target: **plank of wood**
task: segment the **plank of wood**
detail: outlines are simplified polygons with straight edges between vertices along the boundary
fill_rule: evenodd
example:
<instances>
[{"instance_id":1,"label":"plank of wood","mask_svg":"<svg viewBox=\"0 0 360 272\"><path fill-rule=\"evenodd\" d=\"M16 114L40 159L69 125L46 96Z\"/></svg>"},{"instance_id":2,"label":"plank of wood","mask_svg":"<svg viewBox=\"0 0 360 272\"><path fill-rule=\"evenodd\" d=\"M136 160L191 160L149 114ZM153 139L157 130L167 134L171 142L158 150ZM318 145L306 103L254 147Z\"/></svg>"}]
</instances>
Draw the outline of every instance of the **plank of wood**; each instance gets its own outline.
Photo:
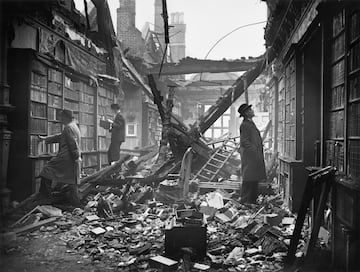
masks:
<instances>
[{"instance_id":1,"label":"plank of wood","mask_svg":"<svg viewBox=\"0 0 360 272\"><path fill-rule=\"evenodd\" d=\"M52 217L51 218L45 219L29 225L16 229L13 232L17 234L21 234L33 231L34 230L39 229L41 226L45 226L50 224L57 220L59 218Z\"/></svg>"},{"instance_id":2,"label":"plank of wood","mask_svg":"<svg viewBox=\"0 0 360 272\"><path fill-rule=\"evenodd\" d=\"M32 209L32 210L27 213L17 221L10 226L12 228L24 221L25 219L35 211L37 210L39 206L36 206L36 207Z\"/></svg>"},{"instance_id":3,"label":"plank of wood","mask_svg":"<svg viewBox=\"0 0 360 272\"><path fill-rule=\"evenodd\" d=\"M199 182L198 188L218 189L222 189L235 190L240 190L241 188L241 183L239 182L225 182L227 183L219 182Z\"/></svg>"}]
</instances>

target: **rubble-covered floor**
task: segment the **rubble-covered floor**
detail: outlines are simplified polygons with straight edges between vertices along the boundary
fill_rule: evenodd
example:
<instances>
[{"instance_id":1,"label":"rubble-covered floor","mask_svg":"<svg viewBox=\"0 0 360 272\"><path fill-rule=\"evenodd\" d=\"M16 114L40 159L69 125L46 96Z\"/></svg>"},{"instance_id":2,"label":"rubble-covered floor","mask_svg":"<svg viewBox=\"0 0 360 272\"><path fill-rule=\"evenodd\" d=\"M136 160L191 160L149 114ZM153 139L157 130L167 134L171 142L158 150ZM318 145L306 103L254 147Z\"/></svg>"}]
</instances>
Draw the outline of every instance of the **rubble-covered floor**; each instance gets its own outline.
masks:
<instances>
[{"instance_id":1,"label":"rubble-covered floor","mask_svg":"<svg viewBox=\"0 0 360 272\"><path fill-rule=\"evenodd\" d=\"M189 185L190 192L185 200L182 196L182 192L175 175L156 183L142 180L150 168L143 165L131 174L128 168L120 163L87 179L89 186L82 198L82 207L75 208L64 205L60 200L66 194L66 190L55 199L37 199L38 195L16 210L21 211L21 215L12 215L5 233L1 233L1 271L81 271L85 270L96 271L226 271L282 271L290 240L295 224L295 217L283 207L281 195L260 195L257 204L240 204L239 192L220 189L202 190L194 183ZM305 242L301 238L298 248L297 257L301 257ZM302 237L308 236L306 225Z\"/></svg>"},{"instance_id":2,"label":"rubble-covered floor","mask_svg":"<svg viewBox=\"0 0 360 272\"><path fill-rule=\"evenodd\" d=\"M56 220L33 231L21 234L4 248L2 259L2 271L64 271L70 268L74 271L88 270L93 271L104 271L108 270L125 271L162 271L152 267L149 263L149 257L165 254L165 232L172 223L181 227L206 228L207 237L206 258L199 259L196 252L191 248L181 250L176 257L179 262L175 271L281 271L283 259L286 255L286 245L284 240L290 233L294 218L286 217L276 203L277 197L262 205L243 205L227 197L225 192L213 192L199 196L187 205L171 204L166 205L154 199L148 200L143 204L134 205L127 214L123 212L107 217L99 217L100 211L94 204L97 196L92 196L85 207L62 212ZM60 210L43 204L44 209L43 213L36 211L31 215L45 218L55 216ZM206 226L199 219L199 214L203 214L206 219ZM265 219L275 226L264 223L264 214L272 214ZM111 193L103 194L104 199L112 197ZM273 216L276 210L279 216ZM195 240L201 238L194 236Z\"/></svg>"}]
</instances>

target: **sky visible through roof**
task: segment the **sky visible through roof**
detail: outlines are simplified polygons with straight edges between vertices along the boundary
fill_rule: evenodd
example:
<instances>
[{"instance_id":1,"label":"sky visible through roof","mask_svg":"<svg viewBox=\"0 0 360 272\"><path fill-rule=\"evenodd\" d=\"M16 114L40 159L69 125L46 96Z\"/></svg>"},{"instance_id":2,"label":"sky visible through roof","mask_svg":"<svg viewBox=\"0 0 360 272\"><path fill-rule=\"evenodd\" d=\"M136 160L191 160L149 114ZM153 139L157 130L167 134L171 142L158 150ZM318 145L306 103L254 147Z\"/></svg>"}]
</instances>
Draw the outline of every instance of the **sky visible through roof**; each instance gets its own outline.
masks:
<instances>
[{"instance_id":1,"label":"sky visible through roof","mask_svg":"<svg viewBox=\"0 0 360 272\"><path fill-rule=\"evenodd\" d=\"M174 12L183 12L186 26L186 56L202 59L208 54L207 59L211 59L215 60L226 59L232 60L250 56L257 57L265 52L264 39L264 30L267 13L266 3L260 0L167 0L167 7L170 21L170 14ZM136 26L140 31L146 22L150 22L150 27L153 28L154 18L154 0L136 0ZM119 0L107 0L109 5L115 30L116 28L116 10L119 6ZM83 11L83 0L75 0L76 6L79 10ZM238 29L230 34L228 34L238 27L263 21L264 23L259 24ZM227 34L229 35L222 40L218 41ZM215 44L215 46L209 54L209 51Z\"/></svg>"}]
</instances>

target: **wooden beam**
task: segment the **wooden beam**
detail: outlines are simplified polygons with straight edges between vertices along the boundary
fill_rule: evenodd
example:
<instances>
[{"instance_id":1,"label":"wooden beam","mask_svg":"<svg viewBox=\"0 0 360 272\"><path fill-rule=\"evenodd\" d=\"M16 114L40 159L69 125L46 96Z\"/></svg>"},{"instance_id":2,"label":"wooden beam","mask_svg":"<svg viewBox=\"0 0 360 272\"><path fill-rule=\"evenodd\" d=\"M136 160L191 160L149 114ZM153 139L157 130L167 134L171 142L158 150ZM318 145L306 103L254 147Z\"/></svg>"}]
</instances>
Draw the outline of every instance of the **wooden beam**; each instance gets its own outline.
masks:
<instances>
[{"instance_id":1,"label":"wooden beam","mask_svg":"<svg viewBox=\"0 0 360 272\"><path fill-rule=\"evenodd\" d=\"M13 232L17 234L29 232L40 228L42 226L48 225L52 223L58 219L58 217L50 217L52 218L45 219L29 225L19 228L13 230Z\"/></svg>"},{"instance_id":2,"label":"wooden beam","mask_svg":"<svg viewBox=\"0 0 360 272\"><path fill-rule=\"evenodd\" d=\"M163 65L161 73L163 75L178 75L187 74L208 72L212 73L233 72L246 71L255 67L258 63L263 61L263 57L259 57L259 58L240 60L229 61L225 60L205 60L189 58L182 59L179 63L167 63ZM150 70L150 73L155 74L159 73L160 66L158 65Z\"/></svg>"}]
</instances>

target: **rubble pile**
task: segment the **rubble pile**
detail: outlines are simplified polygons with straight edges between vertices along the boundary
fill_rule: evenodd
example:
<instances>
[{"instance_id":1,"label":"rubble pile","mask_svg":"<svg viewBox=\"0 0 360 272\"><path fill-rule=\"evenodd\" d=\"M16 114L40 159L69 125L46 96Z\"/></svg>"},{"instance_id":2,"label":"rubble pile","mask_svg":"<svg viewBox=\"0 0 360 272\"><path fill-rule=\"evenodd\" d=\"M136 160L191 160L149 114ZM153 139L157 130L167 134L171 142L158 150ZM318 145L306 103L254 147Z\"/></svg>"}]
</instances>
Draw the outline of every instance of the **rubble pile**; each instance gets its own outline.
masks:
<instances>
[{"instance_id":1,"label":"rubble pile","mask_svg":"<svg viewBox=\"0 0 360 272\"><path fill-rule=\"evenodd\" d=\"M91 263L103 263L113 268L126 271L281 271L295 223L294 217L282 208L281 195L259 196L257 204L240 204L239 191L221 189L201 190L196 182L189 182L189 193L184 197L180 181L180 175L174 171L164 170L164 165L156 165L156 151L137 159L127 157L113 165L85 178L85 182L79 187L83 206L76 208L60 205L59 198L50 205L44 205L40 202L20 219L11 225L9 230L18 236L25 235L31 237L56 237L66 249L66 253L76 255L81 260L86 260ZM156 174L159 169L167 175Z\"/></svg>"},{"instance_id":2,"label":"rubble pile","mask_svg":"<svg viewBox=\"0 0 360 272\"><path fill-rule=\"evenodd\" d=\"M219 190L204 194L192 193L186 202L163 203L156 199L156 192L150 187L136 184L128 189L130 193L124 205L120 194L115 194L112 186L104 189L97 188L98 193L88 195L83 209L77 208L71 211L59 211L55 208L38 208L37 211L48 217L57 219L49 225L42 226L34 232L40 232L43 237L54 235L63 242L67 252L95 262L104 262L114 267L132 271L156 271L165 267L170 270L186 271L187 267L197 271L274 271L281 270L294 225L294 218L281 209L281 202L277 196L262 198L259 205L241 204L237 201L235 195Z\"/></svg>"}]
</instances>

